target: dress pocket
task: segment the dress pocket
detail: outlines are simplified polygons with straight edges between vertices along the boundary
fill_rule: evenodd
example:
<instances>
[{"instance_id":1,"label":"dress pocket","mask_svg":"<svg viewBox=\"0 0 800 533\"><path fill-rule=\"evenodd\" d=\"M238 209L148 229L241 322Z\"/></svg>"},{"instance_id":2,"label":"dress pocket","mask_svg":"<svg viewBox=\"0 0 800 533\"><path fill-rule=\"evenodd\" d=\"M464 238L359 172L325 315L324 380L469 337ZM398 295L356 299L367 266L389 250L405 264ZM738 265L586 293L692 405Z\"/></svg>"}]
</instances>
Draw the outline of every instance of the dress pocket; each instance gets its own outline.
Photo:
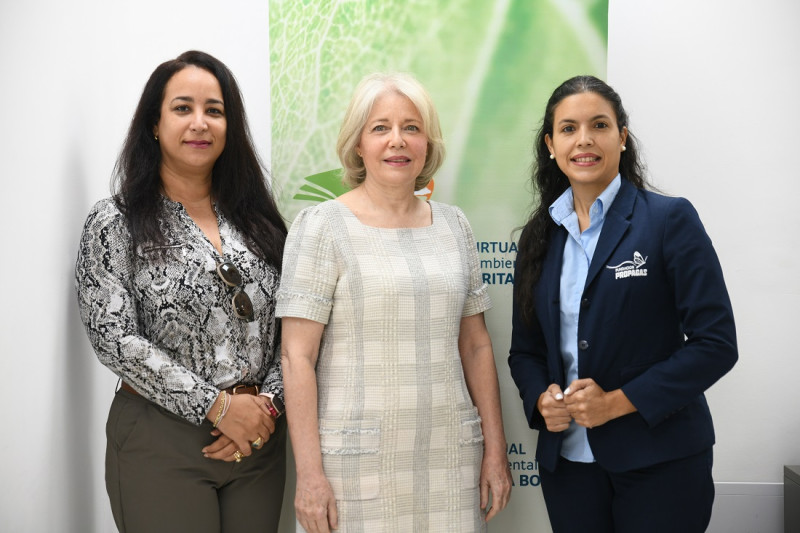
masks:
<instances>
[{"instance_id":1,"label":"dress pocket","mask_svg":"<svg viewBox=\"0 0 800 533\"><path fill-rule=\"evenodd\" d=\"M380 483L380 457L379 453L381 432L379 419L349 420L335 420L321 419L320 424L320 440L324 472L330 483L336 500L366 500L378 498Z\"/></svg>"},{"instance_id":2,"label":"dress pocket","mask_svg":"<svg viewBox=\"0 0 800 533\"><path fill-rule=\"evenodd\" d=\"M481 419L475 407L459 411L460 431L459 436L460 462L462 489L472 489L478 486L480 477L480 471L483 455L484 438L482 432Z\"/></svg>"}]
</instances>

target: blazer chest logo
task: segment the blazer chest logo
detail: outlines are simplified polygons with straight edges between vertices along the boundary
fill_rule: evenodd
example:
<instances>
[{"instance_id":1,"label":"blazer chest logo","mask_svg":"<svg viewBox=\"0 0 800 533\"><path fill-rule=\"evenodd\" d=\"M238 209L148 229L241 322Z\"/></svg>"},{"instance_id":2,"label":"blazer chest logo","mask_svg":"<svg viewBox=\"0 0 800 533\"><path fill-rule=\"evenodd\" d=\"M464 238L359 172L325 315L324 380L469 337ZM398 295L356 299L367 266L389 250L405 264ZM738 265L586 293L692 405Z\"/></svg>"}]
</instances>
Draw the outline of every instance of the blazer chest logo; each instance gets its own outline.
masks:
<instances>
[{"instance_id":1,"label":"blazer chest logo","mask_svg":"<svg viewBox=\"0 0 800 533\"><path fill-rule=\"evenodd\" d=\"M647 257L643 257L641 253L636 250L633 255L633 260L625 261L615 266L607 265L606 268L615 271L615 279L622 279L632 277L647 277L647 269L643 268L647 262Z\"/></svg>"}]
</instances>

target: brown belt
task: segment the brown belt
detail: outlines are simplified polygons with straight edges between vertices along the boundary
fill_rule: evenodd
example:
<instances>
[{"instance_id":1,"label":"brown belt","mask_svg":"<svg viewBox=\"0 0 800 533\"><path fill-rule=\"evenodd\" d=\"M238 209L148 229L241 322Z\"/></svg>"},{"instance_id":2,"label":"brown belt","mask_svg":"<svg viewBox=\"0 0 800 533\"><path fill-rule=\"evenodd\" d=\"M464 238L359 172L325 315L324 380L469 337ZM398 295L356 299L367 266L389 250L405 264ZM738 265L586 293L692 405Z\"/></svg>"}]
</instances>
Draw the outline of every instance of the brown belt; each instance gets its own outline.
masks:
<instances>
[{"instance_id":1,"label":"brown belt","mask_svg":"<svg viewBox=\"0 0 800 533\"><path fill-rule=\"evenodd\" d=\"M229 394L248 394L257 396L260 391L260 387L256 385L250 385L238 384L224 390ZM122 380L121 385L121 389L138 396L140 394L132 387Z\"/></svg>"}]
</instances>

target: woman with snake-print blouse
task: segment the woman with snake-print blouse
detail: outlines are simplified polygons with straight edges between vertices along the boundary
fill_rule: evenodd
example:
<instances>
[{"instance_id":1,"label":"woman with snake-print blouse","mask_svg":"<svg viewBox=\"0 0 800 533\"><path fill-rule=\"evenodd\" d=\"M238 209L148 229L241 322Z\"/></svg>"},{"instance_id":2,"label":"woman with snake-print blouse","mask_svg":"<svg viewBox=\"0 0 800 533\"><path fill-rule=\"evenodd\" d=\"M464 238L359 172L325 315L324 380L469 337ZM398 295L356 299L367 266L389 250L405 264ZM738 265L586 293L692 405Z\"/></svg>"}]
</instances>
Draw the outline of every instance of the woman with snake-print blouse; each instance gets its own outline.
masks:
<instances>
[{"instance_id":1,"label":"woman with snake-print blouse","mask_svg":"<svg viewBox=\"0 0 800 533\"><path fill-rule=\"evenodd\" d=\"M266 184L266 176L253 147L238 86L228 67L206 53L191 51L158 66L146 84L117 163L114 195L94 205L85 223L76 266L76 285L81 316L98 359L122 380L111 406L107 427L106 483L117 528L124 532L193 531L277 531L285 474L285 424L281 415L283 390L279 353L279 325L275 316L275 294L280 274L286 228Z\"/></svg>"}]
</instances>

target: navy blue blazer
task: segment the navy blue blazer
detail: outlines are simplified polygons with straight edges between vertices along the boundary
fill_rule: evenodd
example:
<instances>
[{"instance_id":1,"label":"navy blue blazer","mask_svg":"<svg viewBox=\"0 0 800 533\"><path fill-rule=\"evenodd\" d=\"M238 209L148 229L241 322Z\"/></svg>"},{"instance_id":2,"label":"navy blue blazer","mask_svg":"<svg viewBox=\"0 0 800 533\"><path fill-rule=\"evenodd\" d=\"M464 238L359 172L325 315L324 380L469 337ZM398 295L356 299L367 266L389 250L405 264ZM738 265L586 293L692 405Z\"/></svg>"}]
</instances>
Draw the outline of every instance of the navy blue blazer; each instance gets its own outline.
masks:
<instances>
[{"instance_id":1,"label":"navy blue blazer","mask_svg":"<svg viewBox=\"0 0 800 533\"><path fill-rule=\"evenodd\" d=\"M638 411L586 431L596 461L608 471L628 471L695 454L711 447L715 441L714 430L704 391L731 369L738 357L733 313L718 258L694 208L687 200L639 190L624 178L617 196L608 211L588 273L582 297L578 328L578 377L591 378L606 392L621 388ZM512 339L508 363L519 391L530 427L539 430L536 458L543 467L553 472L559 458L563 434L549 432L536 406L539 397L552 382L567 387L560 349L560 321L559 288L564 245L568 234L562 226L555 229L534 294L535 322L530 325L523 323L519 302L514 302Z\"/></svg>"}]
</instances>

